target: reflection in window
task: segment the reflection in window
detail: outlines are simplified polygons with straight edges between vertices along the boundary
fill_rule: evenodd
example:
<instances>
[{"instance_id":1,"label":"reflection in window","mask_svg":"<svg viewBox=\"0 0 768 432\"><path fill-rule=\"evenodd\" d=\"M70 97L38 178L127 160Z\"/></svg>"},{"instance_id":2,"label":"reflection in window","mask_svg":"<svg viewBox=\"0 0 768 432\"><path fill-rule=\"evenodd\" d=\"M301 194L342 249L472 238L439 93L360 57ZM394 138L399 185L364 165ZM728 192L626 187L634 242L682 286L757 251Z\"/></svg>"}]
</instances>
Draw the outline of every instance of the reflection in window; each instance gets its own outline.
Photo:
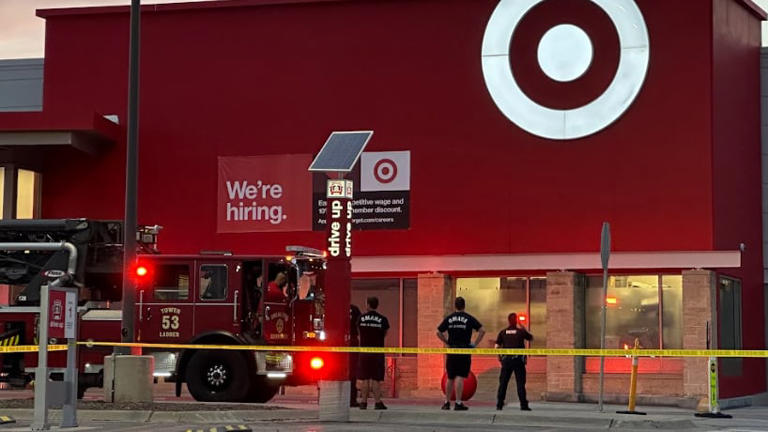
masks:
<instances>
[{"instance_id":1,"label":"reflection in window","mask_svg":"<svg viewBox=\"0 0 768 432\"><path fill-rule=\"evenodd\" d=\"M547 319L546 296L546 278L532 278L529 280L530 294L530 307L529 318L530 324L526 324L526 326L534 337L534 341L531 343L531 347L543 348L546 347L547 335Z\"/></svg>"},{"instance_id":2,"label":"reflection in window","mask_svg":"<svg viewBox=\"0 0 768 432\"><path fill-rule=\"evenodd\" d=\"M721 277L719 285L719 302L720 306L719 315L720 324L719 329L720 331L718 336L720 349L742 349L742 296L741 281L725 277ZM723 358L721 361L721 370L723 375L730 376L740 376L742 373L742 358Z\"/></svg>"},{"instance_id":3,"label":"reflection in window","mask_svg":"<svg viewBox=\"0 0 768 432\"><path fill-rule=\"evenodd\" d=\"M227 296L227 265L200 265L200 281L199 290L201 299L206 300L224 300Z\"/></svg>"},{"instance_id":4,"label":"reflection in window","mask_svg":"<svg viewBox=\"0 0 768 432\"><path fill-rule=\"evenodd\" d=\"M457 289L456 296L464 297L466 301L466 311L477 318L489 334L494 335L508 326L507 315L513 312L527 314L527 295L526 290L527 278L505 278L457 278Z\"/></svg>"},{"instance_id":5,"label":"reflection in window","mask_svg":"<svg viewBox=\"0 0 768 432\"><path fill-rule=\"evenodd\" d=\"M683 315L682 276L677 275L675 276L662 276L662 294L663 316L662 320L663 326L663 349L681 349L683 346Z\"/></svg>"},{"instance_id":6,"label":"reflection in window","mask_svg":"<svg viewBox=\"0 0 768 432\"><path fill-rule=\"evenodd\" d=\"M189 267L186 265L176 264L157 265L154 280L154 287L153 291L155 300L187 300L189 297Z\"/></svg>"},{"instance_id":7,"label":"reflection in window","mask_svg":"<svg viewBox=\"0 0 768 432\"><path fill-rule=\"evenodd\" d=\"M403 303L402 307L403 317L403 336L402 345L405 347L418 347L418 304L417 291L418 281L413 277L408 279L403 279Z\"/></svg>"},{"instance_id":8,"label":"reflection in window","mask_svg":"<svg viewBox=\"0 0 768 432\"><path fill-rule=\"evenodd\" d=\"M40 181L41 175L33 171L23 169L19 169L17 173L17 198L16 217L20 219L40 218L40 189L41 185Z\"/></svg>"},{"instance_id":9,"label":"reflection in window","mask_svg":"<svg viewBox=\"0 0 768 432\"><path fill-rule=\"evenodd\" d=\"M659 291L657 274L648 276L610 276L608 283L608 294L606 298L607 311L606 316L606 348L614 349L634 346L634 339L638 339L642 348L657 349L660 345L659 322ZM589 277L586 293L586 332L588 348L600 348L602 291L602 276Z\"/></svg>"}]
</instances>

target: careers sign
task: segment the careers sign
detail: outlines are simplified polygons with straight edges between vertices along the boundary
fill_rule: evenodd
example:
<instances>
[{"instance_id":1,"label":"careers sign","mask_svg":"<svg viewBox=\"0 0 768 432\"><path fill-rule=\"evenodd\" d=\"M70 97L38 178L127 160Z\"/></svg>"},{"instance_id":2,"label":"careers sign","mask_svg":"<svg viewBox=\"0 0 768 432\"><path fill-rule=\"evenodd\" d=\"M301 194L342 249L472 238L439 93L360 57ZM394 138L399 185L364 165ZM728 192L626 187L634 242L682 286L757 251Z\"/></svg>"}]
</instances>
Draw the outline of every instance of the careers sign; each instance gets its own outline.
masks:
<instances>
[{"instance_id":1,"label":"careers sign","mask_svg":"<svg viewBox=\"0 0 768 432\"><path fill-rule=\"evenodd\" d=\"M241 157L220 157L218 161L218 181L217 232L222 233L279 231L311 231L311 208L308 203L311 198L312 178L305 168L311 163L311 155L276 155Z\"/></svg>"},{"instance_id":2,"label":"careers sign","mask_svg":"<svg viewBox=\"0 0 768 432\"><path fill-rule=\"evenodd\" d=\"M404 229L410 228L410 151L391 151L387 152L362 152L359 164L346 177L352 180L354 188L353 209L353 229L362 230ZM326 175L317 173L313 180L313 230L320 231L325 229L328 209L328 200L325 192L326 184Z\"/></svg>"}]
</instances>

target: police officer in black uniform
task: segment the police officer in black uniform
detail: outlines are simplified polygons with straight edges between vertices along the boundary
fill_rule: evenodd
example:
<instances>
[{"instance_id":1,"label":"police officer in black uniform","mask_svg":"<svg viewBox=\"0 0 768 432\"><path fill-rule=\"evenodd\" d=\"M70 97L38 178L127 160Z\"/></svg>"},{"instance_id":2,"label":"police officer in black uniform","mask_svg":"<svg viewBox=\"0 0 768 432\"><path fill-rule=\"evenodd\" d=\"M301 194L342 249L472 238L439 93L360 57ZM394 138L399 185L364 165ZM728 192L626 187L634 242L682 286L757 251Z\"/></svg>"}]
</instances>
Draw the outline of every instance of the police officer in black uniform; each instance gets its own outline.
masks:
<instances>
[{"instance_id":1,"label":"police officer in black uniform","mask_svg":"<svg viewBox=\"0 0 768 432\"><path fill-rule=\"evenodd\" d=\"M458 296L455 300L455 312L445 317L437 330L437 337L451 348L474 348L479 344L485 334L482 324L473 316L465 312L465 299ZM462 403L463 385L463 380L468 377L471 366L471 355L455 354L447 354L446 359L446 372L447 376L446 393L446 399L441 409L450 410L450 397L453 392L455 382L456 392L456 403L453 410L462 411L469 409ZM478 332L476 340L472 344L471 337L474 330Z\"/></svg>"},{"instance_id":2,"label":"police officer in black uniform","mask_svg":"<svg viewBox=\"0 0 768 432\"><path fill-rule=\"evenodd\" d=\"M520 355L501 355L500 360L502 365L499 380L499 384L496 409L501 411L504 406L508 384L512 374L515 374L517 389L521 410L530 411L525 389L526 379L526 356ZM508 318L509 326L498 334L495 344L495 348L525 348L525 341L532 341L533 337L522 324L518 322L517 313L509 313Z\"/></svg>"},{"instance_id":3,"label":"police officer in black uniform","mask_svg":"<svg viewBox=\"0 0 768 432\"><path fill-rule=\"evenodd\" d=\"M384 380L385 368L385 358L383 353L360 353L359 358L359 364L357 377L360 381L361 397L359 404L359 409L366 409L368 396L372 391L375 404L375 409L380 410L388 409L381 400L381 384ZM368 297L367 302L367 312L359 317L358 324L358 329L361 347L383 347L387 331L390 327L387 318L376 311L380 302L377 297Z\"/></svg>"}]
</instances>

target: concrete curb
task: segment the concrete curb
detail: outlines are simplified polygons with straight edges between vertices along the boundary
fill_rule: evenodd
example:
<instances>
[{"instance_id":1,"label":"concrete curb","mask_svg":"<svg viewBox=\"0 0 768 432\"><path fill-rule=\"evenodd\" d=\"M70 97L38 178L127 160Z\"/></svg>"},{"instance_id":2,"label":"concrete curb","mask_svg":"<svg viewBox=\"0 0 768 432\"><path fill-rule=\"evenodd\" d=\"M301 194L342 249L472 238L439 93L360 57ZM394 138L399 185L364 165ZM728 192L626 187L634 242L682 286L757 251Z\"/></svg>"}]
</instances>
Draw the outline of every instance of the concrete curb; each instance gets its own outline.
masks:
<instances>
[{"instance_id":1,"label":"concrete curb","mask_svg":"<svg viewBox=\"0 0 768 432\"><path fill-rule=\"evenodd\" d=\"M641 419L629 419L611 414L599 415L558 415L554 413L547 414L543 411L534 413L478 412L465 412L441 411L437 409L421 410L400 410L396 408L385 411L361 410L351 409L350 420L354 423L380 423L398 425L456 425L549 426L556 427L566 425L604 429L652 429L675 430L697 429L695 421L685 419L678 415L673 415L668 418L656 415ZM266 422L318 422L318 410L275 409L270 410L194 411L143 411L111 410L78 410L78 419L82 422L108 423L113 422L153 424L242 424ZM32 421L33 413L32 409L6 409L4 413L22 422ZM50 413L51 423L56 424L60 419L60 411L53 409Z\"/></svg>"}]
</instances>

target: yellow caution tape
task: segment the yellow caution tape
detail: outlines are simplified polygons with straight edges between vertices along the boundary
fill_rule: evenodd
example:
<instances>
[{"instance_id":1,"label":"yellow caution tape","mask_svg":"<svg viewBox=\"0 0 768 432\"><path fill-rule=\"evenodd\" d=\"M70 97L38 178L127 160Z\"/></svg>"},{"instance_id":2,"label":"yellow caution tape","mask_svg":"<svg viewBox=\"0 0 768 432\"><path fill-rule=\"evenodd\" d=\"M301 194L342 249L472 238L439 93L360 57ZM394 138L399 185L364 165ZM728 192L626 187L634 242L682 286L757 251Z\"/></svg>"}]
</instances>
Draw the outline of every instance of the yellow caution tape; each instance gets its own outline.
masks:
<instances>
[{"instance_id":1,"label":"yellow caution tape","mask_svg":"<svg viewBox=\"0 0 768 432\"><path fill-rule=\"evenodd\" d=\"M138 343L103 342L88 341L76 343L89 348L96 347L136 347L152 349L187 349L267 351L353 353L414 354L462 354L485 355L517 355L540 356L595 356L616 357L627 356L650 357L721 357L744 358L768 358L768 350L715 350L631 349L555 349L551 348L541 349L509 349L481 348L469 349L447 348L427 348L405 347L401 348L383 347L350 347L304 346L253 345L184 344ZM38 345L20 345L18 346L0 346L0 353L17 353L38 352ZM67 351L67 345L48 345L48 351Z\"/></svg>"},{"instance_id":2,"label":"yellow caution tape","mask_svg":"<svg viewBox=\"0 0 768 432\"><path fill-rule=\"evenodd\" d=\"M598 356L613 357L628 356L651 357L726 357L749 358L768 358L768 350L705 350L613 349L509 349L481 348L469 349L447 348L423 348L357 347L301 346L239 345L191 344L122 343L109 342L78 342L78 345L89 347L137 347L153 349L194 349L227 350L305 352L364 353L402 354L462 354L485 355L517 355L540 356Z\"/></svg>"},{"instance_id":3,"label":"yellow caution tape","mask_svg":"<svg viewBox=\"0 0 768 432\"><path fill-rule=\"evenodd\" d=\"M36 345L18 345L16 346L0 346L0 353L18 353L37 352L40 348ZM64 345L49 345L48 348L49 351L66 351L68 346Z\"/></svg>"}]
</instances>

